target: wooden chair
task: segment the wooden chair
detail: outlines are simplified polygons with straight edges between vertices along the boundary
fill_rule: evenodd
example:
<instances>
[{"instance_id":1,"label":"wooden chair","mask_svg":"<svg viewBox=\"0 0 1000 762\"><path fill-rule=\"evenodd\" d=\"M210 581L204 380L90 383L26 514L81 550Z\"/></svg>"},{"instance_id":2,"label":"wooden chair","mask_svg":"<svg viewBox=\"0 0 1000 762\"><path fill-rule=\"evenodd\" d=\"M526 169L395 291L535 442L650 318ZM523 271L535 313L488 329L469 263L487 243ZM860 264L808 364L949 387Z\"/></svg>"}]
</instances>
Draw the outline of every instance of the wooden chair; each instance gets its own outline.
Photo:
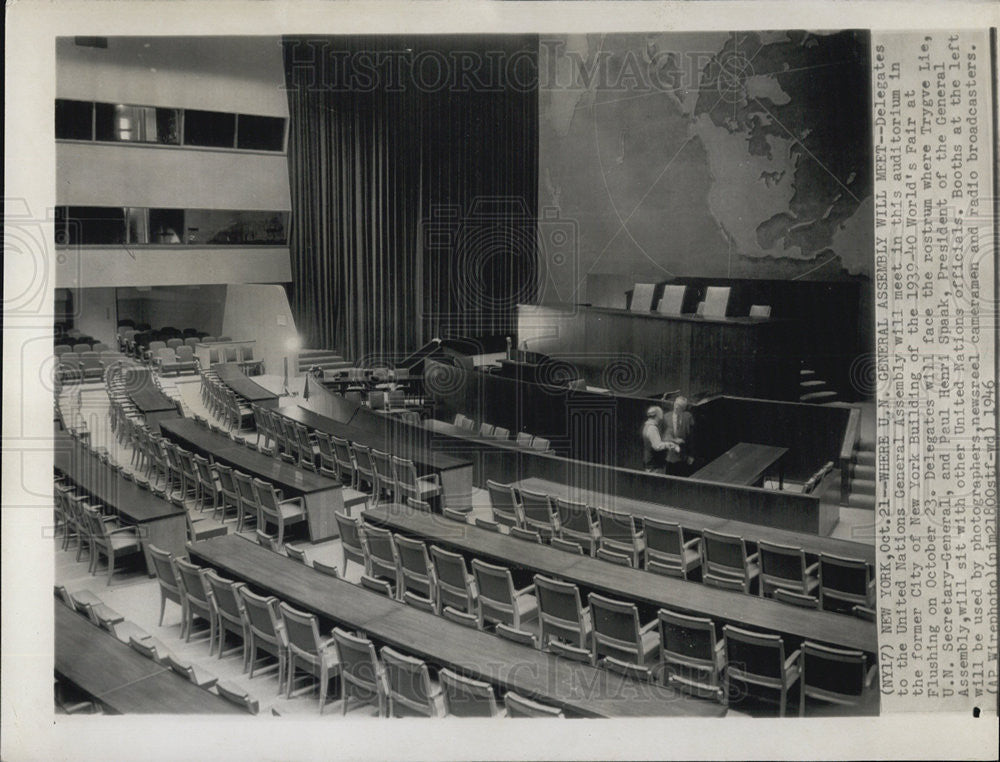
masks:
<instances>
[{"instance_id":1,"label":"wooden chair","mask_svg":"<svg viewBox=\"0 0 1000 762\"><path fill-rule=\"evenodd\" d=\"M609 550L628 555L632 560L632 565L637 568L646 548L644 533L637 529L634 518L630 515L604 508L597 508L600 537L600 547Z\"/></svg>"},{"instance_id":2,"label":"wooden chair","mask_svg":"<svg viewBox=\"0 0 1000 762\"><path fill-rule=\"evenodd\" d=\"M705 529L702 535L703 583L726 589L738 589L745 593L750 593L753 585L759 576L760 570L758 552L748 556L744 539L738 536L720 533Z\"/></svg>"},{"instance_id":3,"label":"wooden chair","mask_svg":"<svg viewBox=\"0 0 1000 762\"><path fill-rule=\"evenodd\" d=\"M97 565L101 554L105 555L108 565L107 585L110 585L115 569L116 557L135 556L143 553L138 527L134 526L119 526L105 521L100 512L90 507L83 507L84 515L90 533L91 557L91 574L96 573Z\"/></svg>"},{"instance_id":4,"label":"wooden chair","mask_svg":"<svg viewBox=\"0 0 1000 762\"><path fill-rule=\"evenodd\" d=\"M346 571L348 561L353 561L362 566L365 572L369 571L360 531L361 518L353 518L341 512L335 512L334 515L338 528L341 540L343 559L342 568Z\"/></svg>"},{"instance_id":5,"label":"wooden chair","mask_svg":"<svg viewBox=\"0 0 1000 762\"><path fill-rule=\"evenodd\" d=\"M187 623L185 641L189 642L191 637L195 620L200 617L209 623L209 650L210 656L214 651L217 626L216 608L212 601L212 592L206 577L207 571L184 559L174 558L173 563L181 583L181 589L186 601L186 609Z\"/></svg>"},{"instance_id":6,"label":"wooden chair","mask_svg":"<svg viewBox=\"0 0 1000 762\"><path fill-rule=\"evenodd\" d=\"M349 701L355 699L368 703L377 703L379 717L386 715L386 704L388 688L383 667L377 656L374 646L368 638L352 634L338 627L334 627L332 633L337 648L338 660L341 666L342 698L342 714L346 715Z\"/></svg>"},{"instance_id":7,"label":"wooden chair","mask_svg":"<svg viewBox=\"0 0 1000 762\"><path fill-rule=\"evenodd\" d=\"M447 668L442 668L437 675L443 692L445 714L449 716L462 717L494 717L500 714L492 686L488 683L465 677Z\"/></svg>"},{"instance_id":8,"label":"wooden chair","mask_svg":"<svg viewBox=\"0 0 1000 762\"><path fill-rule=\"evenodd\" d=\"M801 680L799 716L806 716L806 698L813 698L840 705L853 706L860 704L871 687L878 670L877 664L869 665L867 656L863 651L837 648L805 640L801 649Z\"/></svg>"},{"instance_id":9,"label":"wooden chair","mask_svg":"<svg viewBox=\"0 0 1000 762\"><path fill-rule=\"evenodd\" d=\"M362 547L365 553L367 574L379 578L387 579L398 591L400 574L398 553L394 542L392 533L387 529L362 522L359 527L362 540ZM401 591L396 594L401 596Z\"/></svg>"},{"instance_id":10,"label":"wooden chair","mask_svg":"<svg viewBox=\"0 0 1000 762\"><path fill-rule=\"evenodd\" d=\"M771 595L778 589L809 595L817 590L819 582L816 576L819 563L807 564L805 553L803 549L760 540L757 545L760 563L760 596L765 597Z\"/></svg>"},{"instance_id":11,"label":"wooden chair","mask_svg":"<svg viewBox=\"0 0 1000 762\"><path fill-rule=\"evenodd\" d=\"M244 690L236 685L220 679L215 686L218 695L233 704L242 708L250 714L256 716L259 712L259 701L253 698Z\"/></svg>"},{"instance_id":12,"label":"wooden chair","mask_svg":"<svg viewBox=\"0 0 1000 762\"><path fill-rule=\"evenodd\" d=\"M254 484L255 478L238 470L234 470L232 475L238 499L238 516L237 531L242 531L252 525L266 531L267 527L267 522L262 516L261 498L258 490Z\"/></svg>"},{"instance_id":13,"label":"wooden chair","mask_svg":"<svg viewBox=\"0 0 1000 762\"><path fill-rule=\"evenodd\" d=\"M397 533L394 537L398 561L398 567L401 577L399 585L401 597L408 591L412 591L432 601L436 599L434 572L426 545L423 541L406 537Z\"/></svg>"},{"instance_id":14,"label":"wooden chair","mask_svg":"<svg viewBox=\"0 0 1000 762\"><path fill-rule=\"evenodd\" d=\"M602 655L612 656L640 666L646 666L656 653L659 647L659 639L656 620L645 625L640 624L638 609L634 603L615 600L595 593L590 593L588 600L594 623L594 632L592 640L592 664L597 665Z\"/></svg>"},{"instance_id":15,"label":"wooden chair","mask_svg":"<svg viewBox=\"0 0 1000 762\"><path fill-rule=\"evenodd\" d=\"M397 491L396 478L392 462L392 457L387 453L373 448L370 452L376 481L374 506L378 507L384 498L394 500Z\"/></svg>"},{"instance_id":16,"label":"wooden chair","mask_svg":"<svg viewBox=\"0 0 1000 762\"><path fill-rule=\"evenodd\" d=\"M588 554L593 556L600 540L600 534L597 524L593 519L592 510L584 503L556 497L554 501L555 510L560 527L558 537L578 544L582 547L587 549Z\"/></svg>"},{"instance_id":17,"label":"wooden chair","mask_svg":"<svg viewBox=\"0 0 1000 762\"><path fill-rule=\"evenodd\" d=\"M325 706L330 680L339 676L340 670L334 638L322 639L319 633L318 619L314 614L300 611L281 601L279 609L288 642L286 677L286 694L289 699L293 697L296 670L301 670L319 681L319 708L322 715Z\"/></svg>"},{"instance_id":18,"label":"wooden chair","mask_svg":"<svg viewBox=\"0 0 1000 762\"><path fill-rule=\"evenodd\" d=\"M158 625L162 626L166 602L170 600L176 603L181 607L182 621L182 629L181 636L185 636L187 620L186 602L181 589L181 583L177 572L173 564L173 555L168 552L150 544L147 549L153 562L154 570L160 591L160 614Z\"/></svg>"},{"instance_id":19,"label":"wooden chair","mask_svg":"<svg viewBox=\"0 0 1000 762\"><path fill-rule=\"evenodd\" d=\"M593 631L593 622L590 608L582 606L580 592L576 585L549 578L543 575L535 574L534 579L539 607L540 633L540 647L545 648L553 637L568 641L581 649L589 646Z\"/></svg>"},{"instance_id":20,"label":"wooden chair","mask_svg":"<svg viewBox=\"0 0 1000 762\"><path fill-rule=\"evenodd\" d=\"M780 635L756 633L731 625L724 625L723 630L724 634L727 666L724 672L724 697L732 696L731 685L734 678L744 683L779 691L779 716L785 716L788 690L798 681L800 675L799 650L786 657L784 643Z\"/></svg>"},{"instance_id":21,"label":"wooden chair","mask_svg":"<svg viewBox=\"0 0 1000 762\"><path fill-rule=\"evenodd\" d=\"M231 633L240 638L244 672L248 669L249 649L249 641L247 629L247 618L240 591L245 587L244 583L230 580L221 576L214 570L208 569L204 577L212 594L212 601L216 618L218 637L217 658L222 659L225 653L226 634Z\"/></svg>"},{"instance_id":22,"label":"wooden chair","mask_svg":"<svg viewBox=\"0 0 1000 762\"><path fill-rule=\"evenodd\" d=\"M479 595L478 625L481 630L488 623L504 623L518 630L522 629L522 622L538 618L538 603L534 593L534 584L520 589L515 588L510 569L488 563L479 559L472 559L471 564Z\"/></svg>"},{"instance_id":23,"label":"wooden chair","mask_svg":"<svg viewBox=\"0 0 1000 762\"><path fill-rule=\"evenodd\" d=\"M418 477L414 463L410 460L392 456L392 465L396 479L397 501L401 498L412 499L427 502L435 499L439 499L442 494L442 487L439 474L432 473L424 477Z\"/></svg>"},{"instance_id":24,"label":"wooden chair","mask_svg":"<svg viewBox=\"0 0 1000 762\"><path fill-rule=\"evenodd\" d=\"M475 614L478 595L474 579L467 571L464 559L460 554L450 552L432 544L430 552L436 579L436 607L439 612L446 606L451 606L466 613Z\"/></svg>"},{"instance_id":25,"label":"wooden chair","mask_svg":"<svg viewBox=\"0 0 1000 762\"><path fill-rule=\"evenodd\" d=\"M513 485L500 483L487 479L487 488L490 499L493 518L498 524L510 527L524 525L523 514L519 497Z\"/></svg>"},{"instance_id":26,"label":"wooden chair","mask_svg":"<svg viewBox=\"0 0 1000 762\"><path fill-rule=\"evenodd\" d=\"M687 579L690 572L701 566L701 558L699 550L700 539L696 537L685 541L682 528L678 523L649 518L644 518L644 529L646 538L645 563L646 569L660 574Z\"/></svg>"},{"instance_id":27,"label":"wooden chair","mask_svg":"<svg viewBox=\"0 0 1000 762\"><path fill-rule=\"evenodd\" d=\"M691 695L712 699L724 703L725 699L721 683L725 662L725 641L716 638L715 626L711 619L687 615L661 608L658 613L661 673L665 683Z\"/></svg>"},{"instance_id":28,"label":"wooden chair","mask_svg":"<svg viewBox=\"0 0 1000 762\"><path fill-rule=\"evenodd\" d=\"M388 701L389 716L396 717L418 716L439 717L445 714L443 695L440 686L432 682L427 664L421 660L403 654L388 646L384 646L381 651L382 662L385 670Z\"/></svg>"},{"instance_id":29,"label":"wooden chair","mask_svg":"<svg viewBox=\"0 0 1000 762\"><path fill-rule=\"evenodd\" d=\"M249 636L249 677L252 679L260 661L257 657L259 652L263 651L277 659L277 664L267 667L267 671L276 668L278 672L278 692L280 696L285 686L285 671L288 658L288 637L281 618L278 599L273 596L259 596L242 587L240 593L247 618L247 629Z\"/></svg>"},{"instance_id":30,"label":"wooden chair","mask_svg":"<svg viewBox=\"0 0 1000 762\"><path fill-rule=\"evenodd\" d=\"M561 710L555 707L548 706L521 696L513 691L508 691L505 695L504 700L506 711L508 717L542 718L563 718L564 716Z\"/></svg>"},{"instance_id":31,"label":"wooden chair","mask_svg":"<svg viewBox=\"0 0 1000 762\"><path fill-rule=\"evenodd\" d=\"M254 478L253 483L259 506L258 526L263 530L268 523L277 525L277 543L280 547L283 543L286 526L304 523L307 518L302 498L295 498L280 500L273 485L260 479Z\"/></svg>"},{"instance_id":32,"label":"wooden chair","mask_svg":"<svg viewBox=\"0 0 1000 762\"><path fill-rule=\"evenodd\" d=\"M560 527L559 520L556 516L552 501L549 495L529 490L521 489L519 492L521 503L524 528L536 530L545 541L553 536L559 534Z\"/></svg>"},{"instance_id":33,"label":"wooden chair","mask_svg":"<svg viewBox=\"0 0 1000 762\"><path fill-rule=\"evenodd\" d=\"M846 558L831 554L819 554L819 591L820 607L825 610L850 612L854 605L873 607L875 599L875 582L871 574L871 567L862 559Z\"/></svg>"},{"instance_id":34,"label":"wooden chair","mask_svg":"<svg viewBox=\"0 0 1000 762\"><path fill-rule=\"evenodd\" d=\"M315 558L312 563L312 568L321 573L334 578L340 578L338 570L335 565L325 563Z\"/></svg>"}]
</instances>

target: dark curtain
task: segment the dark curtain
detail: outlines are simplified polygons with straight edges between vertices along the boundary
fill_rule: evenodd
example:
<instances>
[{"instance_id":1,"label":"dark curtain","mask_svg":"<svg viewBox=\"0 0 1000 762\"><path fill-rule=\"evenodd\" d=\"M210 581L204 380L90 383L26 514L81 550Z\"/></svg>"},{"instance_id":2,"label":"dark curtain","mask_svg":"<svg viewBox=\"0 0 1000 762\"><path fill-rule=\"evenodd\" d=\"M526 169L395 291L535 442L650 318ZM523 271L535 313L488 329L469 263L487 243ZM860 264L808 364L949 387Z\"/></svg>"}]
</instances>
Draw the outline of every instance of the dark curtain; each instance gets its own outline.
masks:
<instances>
[{"instance_id":1,"label":"dark curtain","mask_svg":"<svg viewBox=\"0 0 1000 762\"><path fill-rule=\"evenodd\" d=\"M285 38L284 45L290 116L288 155L292 204L291 245L293 284L290 304L308 346L338 349L358 361L397 360L433 336L482 336L513 332L515 304L534 300L536 286L537 130L537 38L533 36L464 36L421 38L372 36L343 38Z\"/></svg>"}]
</instances>

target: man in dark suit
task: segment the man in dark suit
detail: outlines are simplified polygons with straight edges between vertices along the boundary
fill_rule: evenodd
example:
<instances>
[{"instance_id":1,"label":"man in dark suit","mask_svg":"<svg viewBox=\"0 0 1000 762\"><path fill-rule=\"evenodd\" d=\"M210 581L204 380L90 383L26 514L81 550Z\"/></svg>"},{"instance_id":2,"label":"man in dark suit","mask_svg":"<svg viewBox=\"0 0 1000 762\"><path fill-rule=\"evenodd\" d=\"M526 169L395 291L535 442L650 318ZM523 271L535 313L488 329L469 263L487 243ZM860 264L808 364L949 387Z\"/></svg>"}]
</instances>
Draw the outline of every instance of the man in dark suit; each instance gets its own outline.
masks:
<instances>
[{"instance_id":1,"label":"man in dark suit","mask_svg":"<svg viewBox=\"0 0 1000 762\"><path fill-rule=\"evenodd\" d=\"M688 401L684 396L679 396L675 399L672 411L664 416L663 427L663 440L673 443L676 447L666 450L666 473L670 475L686 476L690 473L694 460L691 454L690 445L694 432L694 418L688 410Z\"/></svg>"}]
</instances>

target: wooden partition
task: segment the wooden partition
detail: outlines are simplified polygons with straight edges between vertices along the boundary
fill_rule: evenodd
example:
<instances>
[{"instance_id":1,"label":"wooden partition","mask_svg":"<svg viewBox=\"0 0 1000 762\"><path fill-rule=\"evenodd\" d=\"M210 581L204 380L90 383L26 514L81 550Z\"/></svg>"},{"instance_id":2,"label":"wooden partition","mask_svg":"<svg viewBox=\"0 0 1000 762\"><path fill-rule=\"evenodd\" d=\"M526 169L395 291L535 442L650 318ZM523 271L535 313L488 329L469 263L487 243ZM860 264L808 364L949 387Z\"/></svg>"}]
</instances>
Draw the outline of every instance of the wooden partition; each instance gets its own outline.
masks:
<instances>
[{"instance_id":1,"label":"wooden partition","mask_svg":"<svg viewBox=\"0 0 1000 762\"><path fill-rule=\"evenodd\" d=\"M655 313L635 313L616 309L589 307L560 308L518 305L518 341L529 349L569 363L591 384L619 392L634 388L636 396L658 396L673 389L689 396L725 394L775 399L796 399L798 394L798 365L790 346L795 324L790 320L741 317L705 318L689 315L666 316Z\"/></svg>"}]
</instances>

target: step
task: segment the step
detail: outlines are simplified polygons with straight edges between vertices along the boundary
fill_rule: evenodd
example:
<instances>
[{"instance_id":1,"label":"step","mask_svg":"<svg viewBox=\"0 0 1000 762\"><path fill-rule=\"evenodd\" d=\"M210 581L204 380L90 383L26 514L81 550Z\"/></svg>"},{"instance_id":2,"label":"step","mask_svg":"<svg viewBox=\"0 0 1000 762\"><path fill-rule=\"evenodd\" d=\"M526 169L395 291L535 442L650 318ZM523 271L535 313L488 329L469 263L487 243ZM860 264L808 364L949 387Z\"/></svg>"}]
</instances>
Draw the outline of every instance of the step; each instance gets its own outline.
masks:
<instances>
[{"instance_id":1,"label":"step","mask_svg":"<svg viewBox=\"0 0 1000 762\"><path fill-rule=\"evenodd\" d=\"M823 501L854 508L873 510L876 504L876 498L874 494L870 495L852 491L849 495L846 503L842 503L839 488L832 488L824 493L822 497Z\"/></svg>"},{"instance_id":2,"label":"step","mask_svg":"<svg viewBox=\"0 0 1000 762\"><path fill-rule=\"evenodd\" d=\"M812 379L810 380L806 380L800 381L800 388L813 389L820 387L825 387L827 383L823 380L817 379Z\"/></svg>"},{"instance_id":3,"label":"step","mask_svg":"<svg viewBox=\"0 0 1000 762\"><path fill-rule=\"evenodd\" d=\"M804 369L800 369L800 376L806 377L807 376L814 376L816 371L809 369L802 368Z\"/></svg>"},{"instance_id":4,"label":"step","mask_svg":"<svg viewBox=\"0 0 1000 762\"><path fill-rule=\"evenodd\" d=\"M868 449L859 449L854 452L855 461L858 466L875 466L875 452Z\"/></svg>"},{"instance_id":5,"label":"step","mask_svg":"<svg viewBox=\"0 0 1000 762\"><path fill-rule=\"evenodd\" d=\"M299 356L300 360L308 358L321 357L335 357L341 359L343 358L334 350L310 349L299 350Z\"/></svg>"},{"instance_id":6,"label":"step","mask_svg":"<svg viewBox=\"0 0 1000 762\"><path fill-rule=\"evenodd\" d=\"M816 403L834 400L837 396L836 392L828 390L824 391L820 391L804 394L799 397L799 402L809 402Z\"/></svg>"},{"instance_id":7,"label":"step","mask_svg":"<svg viewBox=\"0 0 1000 762\"><path fill-rule=\"evenodd\" d=\"M854 480L866 480L874 482L875 476L875 468L873 464L868 464L856 463L853 469L852 478Z\"/></svg>"}]
</instances>

